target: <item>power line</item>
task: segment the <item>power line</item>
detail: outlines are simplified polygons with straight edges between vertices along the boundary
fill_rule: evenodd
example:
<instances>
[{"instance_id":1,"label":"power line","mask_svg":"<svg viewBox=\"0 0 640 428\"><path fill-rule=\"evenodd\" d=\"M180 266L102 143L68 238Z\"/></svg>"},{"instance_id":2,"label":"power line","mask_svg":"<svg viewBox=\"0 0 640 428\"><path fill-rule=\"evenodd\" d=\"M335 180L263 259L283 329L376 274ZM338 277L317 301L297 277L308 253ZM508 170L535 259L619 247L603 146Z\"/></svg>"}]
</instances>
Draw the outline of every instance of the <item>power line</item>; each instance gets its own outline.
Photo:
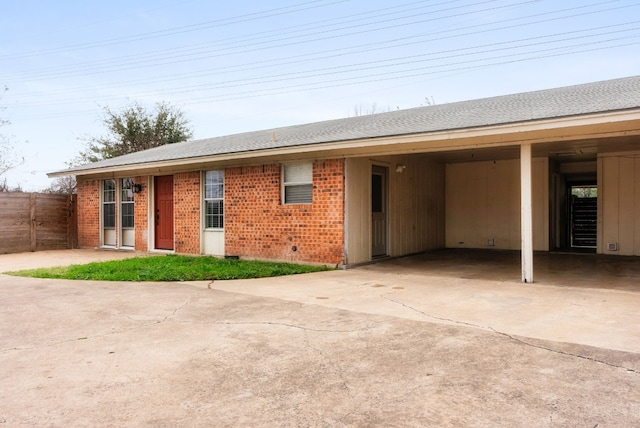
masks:
<instances>
[{"instance_id":1,"label":"power line","mask_svg":"<svg viewBox=\"0 0 640 428\"><path fill-rule=\"evenodd\" d=\"M84 76L92 74L97 74L116 71L127 71L142 68L134 65L128 67L125 64L119 68L114 67L110 68L106 68L100 67L96 70L91 68L83 69L75 66L73 73L61 72L30 79L27 79L28 73L22 75L20 80L24 82L43 79L47 77L56 77L60 78L65 77ZM586 5L533 15L526 17L520 17L498 22L521 21L526 18L539 17L566 12L574 12L581 9L617 2L620 0L612 0L592 5ZM626 5L615 8L602 9L575 14L568 16L554 18L547 20L540 20L535 23L549 22L553 20L564 19L571 17L582 16L610 11L633 6ZM356 35L360 33L351 33L344 35L339 35L329 36L318 39L302 41L297 41L294 43L267 47L270 49L277 47L296 45L316 41L325 41L332 38ZM479 34L485 32L501 30L512 28L523 25L531 25L534 23L526 23L524 24L515 24L511 26L505 26L494 29L485 29L480 31L450 36L453 37L460 37L464 35ZM178 57L165 58L161 64L155 63L146 64L142 61L144 67L183 63ZM253 52L261 49L249 46L251 49L235 51L235 55ZM224 54L193 58L192 61L215 58ZM429 33L433 35L458 31L459 29ZM370 50L377 50L376 45L382 44L380 42L367 44L373 48ZM390 27L379 27L367 31L380 31ZM356 53L366 52L344 48L347 52ZM464 27L461 29L477 28L485 24ZM217 74L223 69L218 67L217 72L208 74L209 76ZM182 76L187 76L192 77L194 73L183 73ZM442 38L436 39L421 40L423 42L438 40L443 40ZM449 17L433 18L428 20L449 18ZM315 53L302 55L307 57ZM531 3L527 1L519 4ZM407 46L407 44L395 46ZM144 79L146 83L150 80ZM424 23L424 21L419 21L419 23ZM290 62L283 64L293 64ZM487 11L486 8L481 11ZM335 53L332 57L336 57Z\"/></svg>"},{"instance_id":2,"label":"power line","mask_svg":"<svg viewBox=\"0 0 640 428\"><path fill-rule=\"evenodd\" d=\"M570 32L559 33L514 41L503 42L500 44L515 43L520 41L554 37L579 32L585 32L604 29L614 27L620 27L635 24L637 24L637 21L628 22L598 27ZM524 24L519 24L487 29L483 29L478 31L456 34L446 38L474 35L485 32L512 28L517 26L521 27L524 25L531 25L536 23L547 22L560 19L567 19L566 15L545 20L540 20ZM299 75L305 73L315 73L318 71L328 69L326 68L319 69L315 68L312 70L286 74L278 73L279 76L288 76ZM174 91L186 90L190 88L184 85L177 88L163 88L160 92L167 93ZM346 65L331 67L330 69L342 69L359 65L364 63L351 63ZM229 71L229 67L223 68L211 73L205 75L212 76L218 74L222 74L226 71ZM240 81L254 80L258 82L260 78L264 81L267 76L261 74L259 78L247 78ZM422 40L422 42L441 41L445 39L441 37L435 37L430 39ZM331 55L320 58L321 59L327 59L343 55L343 54L336 53ZM239 80L237 79L233 81L217 82L217 84L233 84ZM387 61L410 58L408 56L383 60ZM355 51L359 53L373 50L377 48L373 47L371 49ZM252 67L243 69L235 69L235 71L252 70ZM80 102L84 99L80 98L75 100L70 100L70 102ZM419 56L432 55L434 52L417 55ZM405 46L408 44L397 44L392 47ZM600 13L601 9L597 11L585 12L586 13ZM88 88L84 88L74 92L83 92ZM69 95L68 91L64 91L65 96ZM287 64L293 64L296 61L292 61ZM95 101L95 95L90 98ZM192 76L193 72L187 75ZM204 86L211 86L210 83ZM473 28L478 26L469 26ZM371 62L365 64L374 64ZM263 66L258 69L262 70ZM441 53L447 52L443 50ZM38 97L42 97L39 93ZM170 80L165 78L165 81ZM95 90L95 87L90 88ZM439 33L446 33L447 31ZM575 17L577 15L571 15Z\"/></svg>"},{"instance_id":3,"label":"power line","mask_svg":"<svg viewBox=\"0 0 640 428\"><path fill-rule=\"evenodd\" d=\"M21 73L24 81L70 75L98 74L113 71L124 71L139 68L140 66L153 67L187 61L195 61L205 59L209 59L226 55L236 55L252 53L263 50L294 46L314 42L325 41L344 37L353 36L414 25L472 14L506 8L514 5L508 5L440 17L424 19L411 22L404 22L388 26L376 27L366 30L352 31L358 28L379 24L383 24L404 19L452 10L459 9L466 6L461 6L405 16L338 28L333 30L336 34L327 35L327 31L312 28L312 32L302 35L295 33L275 39L254 41L253 43L226 45L197 52L200 56L195 57L191 54L177 54L169 57L165 55L154 56L151 60L140 60L138 56L134 56L132 61L113 60L106 64L104 62L94 65L90 63L82 68L75 64ZM471 5L476 5L495 2L497 0L484 0ZM516 4L524 4L533 3L539 0L526 0ZM338 34L337 31L350 31L352 32ZM280 43L275 45L263 46L269 43ZM305 37L313 37L315 38L300 40ZM114 65L111 67L104 67L110 63ZM191 55L191 58L185 58Z\"/></svg>"},{"instance_id":4,"label":"power line","mask_svg":"<svg viewBox=\"0 0 640 428\"><path fill-rule=\"evenodd\" d=\"M335 0L330 3L313 6L306 6L313 4L326 1L327 0L314 0L305 3L241 15L234 17L226 18L178 27L133 35L114 38L95 42L88 42L57 48L33 51L17 54L12 54L0 56L0 60L5 59L9 59L26 58L34 56L50 55L56 53L64 53L91 48L109 46L136 41L146 40L154 38L163 37L220 26L224 26L234 24L272 17L281 15L291 13L347 2L349 0ZM296 8L296 9L287 12L284 10Z\"/></svg>"},{"instance_id":5,"label":"power line","mask_svg":"<svg viewBox=\"0 0 640 428\"><path fill-rule=\"evenodd\" d=\"M613 41L626 39L630 37L623 37L585 44L580 44L568 47L564 46L508 55L477 59L417 68L400 71L403 73L414 73L412 74L398 76L399 72L395 71L372 74L365 76L337 79L315 83L281 87L269 89L272 91L277 91L254 96L280 95L306 89L313 90L333 88L355 84L359 84L377 82L387 80L394 80L411 77L416 77L425 75L422 71L434 68L439 68L455 66L490 60L499 60L496 62L482 65L458 67L441 71L429 72L425 74L436 74L444 72L457 71L476 68L500 65L537 59L556 57L562 55L566 55L589 52L617 47L630 46L640 44L640 41L604 47L578 50L546 55L540 55L528 58L524 58L504 61L498 61L502 58L507 58L520 55L541 53L551 51L566 50L572 47L581 47ZM216 96L207 96L196 98L191 98L196 102L190 101L185 104L197 104L199 100L203 102L212 101L227 101L250 98L253 98L256 91L250 91L242 93L234 93ZM370 78L374 80L362 80L357 82L341 84L338 82L351 81L357 79ZM385 78L381 76L395 75L393 77ZM314 85L324 85L317 87Z\"/></svg>"},{"instance_id":6,"label":"power line","mask_svg":"<svg viewBox=\"0 0 640 428\"><path fill-rule=\"evenodd\" d=\"M389 81L471 70L556 57L566 55L572 55L622 47L638 45L639 41L607 46L587 48L585 47L631 38L629 37L620 37L601 41L549 48L517 53L442 64L405 70L376 73L363 76L350 77L295 85L289 85L256 91L256 90L198 97L182 101L181 104L188 105L233 101L271 96L276 96L307 91L313 91ZM67 117L65 113L56 113L51 115L46 114L30 116L23 116L22 119L27 119L58 117ZM513 57L534 55L520 58ZM571 50L575 48L583 48L585 49ZM543 53L560 51L555 53ZM439 68L443 70L433 70ZM483 63L487 61L494 62Z\"/></svg>"},{"instance_id":7,"label":"power line","mask_svg":"<svg viewBox=\"0 0 640 428\"><path fill-rule=\"evenodd\" d=\"M173 95L219 89L224 89L257 85L327 76L338 74L358 72L368 70L401 66L423 62L432 62L464 56L477 55L509 50L525 48L547 44L554 44L581 39L599 37L628 32L630 30L622 29L591 34L575 35L581 33L616 28L625 25L639 24L640 20L625 23L572 31L486 44L470 46L454 49L436 51L413 55L327 67L305 71L274 74L265 76L236 79L195 85L166 88L160 91L156 91L157 94ZM74 104L94 100L96 96L88 98L81 98L64 102L62 104ZM60 105L60 101L51 101L53 102L32 104L37 106ZM545 41L539 40L555 38L570 35L575 36ZM640 33L634 36L627 37L639 37ZM590 43L600 43L598 40ZM137 94L128 94L135 97Z\"/></svg>"},{"instance_id":8,"label":"power line","mask_svg":"<svg viewBox=\"0 0 640 428\"><path fill-rule=\"evenodd\" d=\"M187 105L281 95L298 92L360 85L368 83L416 78L425 75L442 75L558 56L557 51L563 51L568 55L634 46L638 42L618 43L637 37L638 20L552 34L534 36L504 41L384 58L381 52L412 45L440 42L465 37L475 37L480 34L507 30L557 21L575 19L579 17L639 6L639 3L603 8L621 0L612 0L512 18L496 20L450 29L389 37L386 32L379 40L368 43L307 52L232 65L222 65L213 70L204 69L172 75L81 87L72 90L42 91L33 94L41 100L34 102L23 102L30 96L23 96L16 108L20 110L33 107L76 105L88 102L121 100L125 97L156 97L160 95L182 97L180 103ZM348 37L360 34L362 29L376 24L378 32L407 24L399 15L410 10L420 10L419 1L398 6L383 8L315 22L338 27L347 34L334 34L329 37ZM193 77L210 77L231 72L237 74L234 78L212 83L189 84L185 81L172 87L155 88L148 86L148 90L122 93L127 86L143 81L148 84L171 81ZM287 33L287 28L302 28L305 23L278 30L277 36L273 31L234 37L245 42L247 37L254 37L258 42L238 46L258 50L262 48L260 44L274 43L272 37L301 36L299 31ZM526 1L478 10L466 10L462 13L430 18L431 22L438 20L446 24L454 17L471 17L481 13L492 13L533 3ZM116 90L121 93L85 97L81 95L95 89ZM348 59L341 64L319 67L311 64L341 57ZM361 61L352 60L357 54L379 51L376 59ZM622 37L593 40L587 43L556 45L572 41L607 37L620 33ZM78 68L77 74L61 73L60 78L94 75ZM308 64L305 69L294 71L276 70L281 67ZM507 52L536 46L551 46L543 49L505 54ZM125 69L139 71L148 66L160 65L142 62L142 66L132 67ZM39 117L67 117L64 113L57 111ZM61 94L56 101L43 101L42 96ZM297 40L299 44L326 40L324 37L310 40ZM317 29L307 27L307 35L313 36ZM260 74L245 76L238 73L255 71ZM425 67L407 67L421 63L433 64ZM461 56L469 57L466 61L450 61ZM289 45L264 46L265 50ZM484 1L468 4L476 6L489 2ZM358 25L343 26L347 22L358 22ZM189 95L195 92L201 95L195 99ZM270 34L263 39L256 35L264 33ZM377 18L393 16L391 21ZM503 55L485 56L500 51ZM265 74L266 67L276 71ZM403 24L387 25L394 20ZM257 87L249 92L241 88ZM221 90L225 93L206 93ZM179 56L168 60L179 61ZM22 83L30 79L18 79ZM367 32L376 31L368 27Z\"/></svg>"}]
</instances>

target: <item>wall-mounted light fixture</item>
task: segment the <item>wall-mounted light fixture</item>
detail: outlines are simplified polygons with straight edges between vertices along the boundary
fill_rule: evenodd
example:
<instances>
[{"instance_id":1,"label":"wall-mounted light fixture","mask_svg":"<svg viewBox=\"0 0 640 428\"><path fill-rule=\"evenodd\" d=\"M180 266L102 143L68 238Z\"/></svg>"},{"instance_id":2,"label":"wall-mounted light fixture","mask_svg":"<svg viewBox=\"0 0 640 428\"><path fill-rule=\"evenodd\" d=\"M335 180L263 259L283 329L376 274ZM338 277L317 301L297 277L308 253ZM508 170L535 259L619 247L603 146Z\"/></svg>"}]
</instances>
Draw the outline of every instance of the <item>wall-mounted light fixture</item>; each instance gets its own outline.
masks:
<instances>
[{"instance_id":1,"label":"wall-mounted light fixture","mask_svg":"<svg viewBox=\"0 0 640 428\"><path fill-rule=\"evenodd\" d=\"M398 173L402 173L404 170L405 168L406 170L406 165L404 165L398 164L396 167L395 171Z\"/></svg>"},{"instance_id":2,"label":"wall-mounted light fixture","mask_svg":"<svg viewBox=\"0 0 640 428\"><path fill-rule=\"evenodd\" d=\"M141 183L137 183L133 184L133 192L135 193L139 193L141 192L143 187Z\"/></svg>"}]
</instances>

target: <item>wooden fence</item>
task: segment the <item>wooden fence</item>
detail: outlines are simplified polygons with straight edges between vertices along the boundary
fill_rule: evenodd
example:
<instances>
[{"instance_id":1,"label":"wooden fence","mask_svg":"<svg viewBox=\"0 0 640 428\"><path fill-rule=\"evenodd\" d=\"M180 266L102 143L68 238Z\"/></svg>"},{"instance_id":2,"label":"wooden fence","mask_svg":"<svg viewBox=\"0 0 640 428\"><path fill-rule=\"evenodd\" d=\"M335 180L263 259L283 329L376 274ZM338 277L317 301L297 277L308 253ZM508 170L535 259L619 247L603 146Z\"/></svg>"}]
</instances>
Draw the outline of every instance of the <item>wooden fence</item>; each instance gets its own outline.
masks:
<instances>
[{"instance_id":1,"label":"wooden fence","mask_svg":"<svg viewBox=\"0 0 640 428\"><path fill-rule=\"evenodd\" d=\"M67 195L12 192L8 193L0 193L0 253L12 253L47 250L73 248L77 247L77 232L76 195Z\"/></svg>"}]
</instances>

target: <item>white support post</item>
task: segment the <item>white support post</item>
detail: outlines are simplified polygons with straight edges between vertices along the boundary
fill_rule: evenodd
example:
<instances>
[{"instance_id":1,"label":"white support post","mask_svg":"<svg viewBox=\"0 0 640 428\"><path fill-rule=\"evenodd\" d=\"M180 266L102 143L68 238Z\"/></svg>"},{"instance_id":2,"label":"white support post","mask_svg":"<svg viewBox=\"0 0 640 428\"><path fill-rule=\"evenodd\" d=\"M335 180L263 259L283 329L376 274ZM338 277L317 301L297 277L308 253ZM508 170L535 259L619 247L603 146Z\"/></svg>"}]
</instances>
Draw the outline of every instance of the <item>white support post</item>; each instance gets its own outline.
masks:
<instances>
[{"instance_id":1,"label":"white support post","mask_svg":"<svg viewBox=\"0 0 640 428\"><path fill-rule=\"evenodd\" d=\"M532 196L532 155L531 144L522 144L520 152L521 168L521 249L522 271L522 282L527 283L533 283L533 259Z\"/></svg>"}]
</instances>

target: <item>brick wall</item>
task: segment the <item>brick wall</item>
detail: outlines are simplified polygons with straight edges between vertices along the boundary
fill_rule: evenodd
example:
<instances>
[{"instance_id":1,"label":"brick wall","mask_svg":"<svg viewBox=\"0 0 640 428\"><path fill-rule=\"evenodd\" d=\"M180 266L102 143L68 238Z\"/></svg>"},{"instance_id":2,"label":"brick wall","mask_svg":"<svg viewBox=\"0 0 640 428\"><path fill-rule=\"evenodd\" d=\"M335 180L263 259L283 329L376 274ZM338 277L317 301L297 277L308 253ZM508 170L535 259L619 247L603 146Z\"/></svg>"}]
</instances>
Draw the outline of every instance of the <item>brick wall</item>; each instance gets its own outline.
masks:
<instances>
[{"instance_id":1,"label":"brick wall","mask_svg":"<svg viewBox=\"0 0 640 428\"><path fill-rule=\"evenodd\" d=\"M201 205L200 198L200 185L201 175L199 171L194 172L178 173L174 175L174 243L175 253L192 254L200 254L200 240L201 232L200 209Z\"/></svg>"},{"instance_id":2,"label":"brick wall","mask_svg":"<svg viewBox=\"0 0 640 428\"><path fill-rule=\"evenodd\" d=\"M281 190L280 164L258 166L229 168L225 170L225 220L226 254L251 258L336 264L343 264L344 220L344 163L342 159L314 161L313 168L313 204L283 205L280 200ZM196 171L174 174L174 232L176 253L189 254L201 254L201 173ZM100 202L101 180L86 179L78 181L78 244L82 247L98 247L100 243ZM135 250L148 251L148 234L153 233L148 222L148 205L152 200L148 184L148 177L137 176L134 182L143 184L142 192L135 194Z\"/></svg>"},{"instance_id":3,"label":"brick wall","mask_svg":"<svg viewBox=\"0 0 640 428\"><path fill-rule=\"evenodd\" d=\"M141 192L134 195L134 214L135 236L135 250L140 251L148 251L148 235L149 231L148 218L148 209L149 195L148 178L145 176L139 176L134 178L134 183L143 185Z\"/></svg>"},{"instance_id":4,"label":"brick wall","mask_svg":"<svg viewBox=\"0 0 640 428\"><path fill-rule=\"evenodd\" d=\"M341 264L343 260L344 222L344 161L340 159L314 161L313 167L313 203L302 205L282 205L280 201L281 187L280 164L273 164L260 166L228 168L225 172L225 220L226 254L255 258L289 261Z\"/></svg>"},{"instance_id":5,"label":"brick wall","mask_svg":"<svg viewBox=\"0 0 640 428\"><path fill-rule=\"evenodd\" d=\"M79 179L77 185L77 198L78 238L78 247L96 247L100 246L100 200L101 180L85 179L86 180Z\"/></svg>"}]
</instances>

